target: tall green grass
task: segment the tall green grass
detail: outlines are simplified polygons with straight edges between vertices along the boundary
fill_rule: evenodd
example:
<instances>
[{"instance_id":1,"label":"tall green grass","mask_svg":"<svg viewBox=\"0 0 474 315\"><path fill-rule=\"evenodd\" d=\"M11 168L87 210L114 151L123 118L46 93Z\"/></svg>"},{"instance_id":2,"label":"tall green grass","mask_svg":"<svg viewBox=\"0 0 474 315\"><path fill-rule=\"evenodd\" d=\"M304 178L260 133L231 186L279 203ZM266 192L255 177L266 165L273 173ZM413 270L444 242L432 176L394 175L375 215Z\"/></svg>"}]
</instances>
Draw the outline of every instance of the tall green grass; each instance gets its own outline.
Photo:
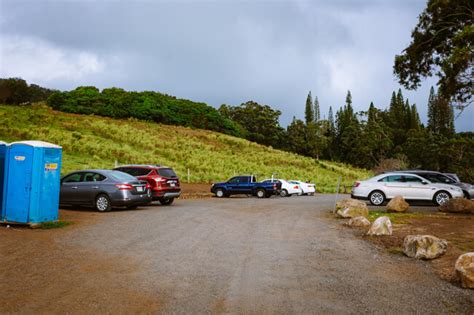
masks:
<instances>
[{"instance_id":1,"label":"tall green grass","mask_svg":"<svg viewBox=\"0 0 474 315\"><path fill-rule=\"evenodd\" d=\"M58 144L63 147L63 174L74 170L90 168L112 168L117 160L120 164L133 163L150 163L166 165L174 168L182 180L186 180L188 168L191 175L190 180L197 183L222 181L236 174L255 174L261 179L267 178L274 174L279 178L309 180L316 182L319 192L333 192L337 183L337 178L342 175L343 185L350 185L355 180L370 177L370 172L339 163L317 160L274 149L238 138L211 131L139 121L135 119L119 120L88 115L70 114L54 111L43 104L37 104L27 107L0 105L0 140L9 142L23 140L42 140Z\"/></svg>"}]
</instances>

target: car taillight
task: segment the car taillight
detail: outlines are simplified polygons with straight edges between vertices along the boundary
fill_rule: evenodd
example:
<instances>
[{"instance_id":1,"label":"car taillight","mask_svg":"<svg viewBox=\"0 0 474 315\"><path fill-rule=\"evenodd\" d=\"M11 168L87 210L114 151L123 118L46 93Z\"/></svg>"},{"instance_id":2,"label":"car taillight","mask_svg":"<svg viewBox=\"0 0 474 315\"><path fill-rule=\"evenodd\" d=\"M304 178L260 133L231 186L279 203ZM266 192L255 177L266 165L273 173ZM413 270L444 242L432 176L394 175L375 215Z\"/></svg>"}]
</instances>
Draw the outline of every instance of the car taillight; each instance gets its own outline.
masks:
<instances>
[{"instance_id":1,"label":"car taillight","mask_svg":"<svg viewBox=\"0 0 474 315\"><path fill-rule=\"evenodd\" d=\"M146 185L146 189L150 189L151 187L151 186L148 182Z\"/></svg>"},{"instance_id":2,"label":"car taillight","mask_svg":"<svg viewBox=\"0 0 474 315\"><path fill-rule=\"evenodd\" d=\"M273 189L277 189L277 185L275 183L273 186Z\"/></svg>"},{"instance_id":3,"label":"car taillight","mask_svg":"<svg viewBox=\"0 0 474 315\"><path fill-rule=\"evenodd\" d=\"M115 185L118 189L119 190L132 190L133 188L133 186L129 184L117 184Z\"/></svg>"},{"instance_id":4,"label":"car taillight","mask_svg":"<svg viewBox=\"0 0 474 315\"><path fill-rule=\"evenodd\" d=\"M355 182L353 187L358 187L360 184L361 183L357 181Z\"/></svg>"},{"instance_id":5,"label":"car taillight","mask_svg":"<svg viewBox=\"0 0 474 315\"><path fill-rule=\"evenodd\" d=\"M295 185L297 186L292 187L295 189L299 189L299 186Z\"/></svg>"}]
</instances>

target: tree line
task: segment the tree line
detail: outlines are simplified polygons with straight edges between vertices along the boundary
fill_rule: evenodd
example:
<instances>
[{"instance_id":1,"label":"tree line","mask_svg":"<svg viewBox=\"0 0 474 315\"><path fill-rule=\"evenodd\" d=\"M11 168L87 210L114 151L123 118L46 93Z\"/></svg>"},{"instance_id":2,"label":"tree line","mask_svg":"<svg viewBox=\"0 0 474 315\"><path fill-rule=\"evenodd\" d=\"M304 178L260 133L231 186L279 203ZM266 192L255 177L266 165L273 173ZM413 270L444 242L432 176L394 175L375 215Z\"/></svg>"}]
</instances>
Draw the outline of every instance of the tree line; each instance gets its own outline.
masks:
<instances>
[{"instance_id":1,"label":"tree line","mask_svg":"<svg viewBox=\"0 0 474 315\"><path fill-rule=\"evenodd\" d=\"M31 102L37 102L46 100L55 90L48 89L35 84L29 84L24 80L20 78L0 78L0 104L25 104Z\"/></svg>"},{"instance_id":2,"label":"tree line","mask_svg":"<svg viewBox=\"0 0 474 315\"><path fill-rule=\"evenodd\" d=\"M310 91L306 97L304 121L295 117L285 129L278 122L282 112L250 100L236 107L225 104L216 109L204 103L199 103L152 91L132 92L117 88L99 89L92 86L83 86L70 91L55 91L28 84L20 79L1 79L0 83L9 82L9 92L1 95L9 95L10 99L3 98L3 103L14 104L45 100L50 107L61 111L82 114L92 114L122 119L131 117L160 123L212 130L247 139L261 144L315 158L338 161L369 169L380 170L407 168L419 168L458 173L466 181L474 181L474 132L455 133L453 108L447 99L432 88L427 104L428 110L428 122L426 127L421 123L416 105L404 98L401 90L392 92L388 108L382 111L371 102L366 111L354 111L351 92L347 93L345 103L333 113L333 108L329 106L327 117L321 118L321 108L317 96L313 97ZM25 93L25 84L31 91L42 91L42 93L30 93L26 96L16 96Z\"/></svg>"},{"instance_id":3,"label":"tree line","mask_svg":"<svg viewBox=\"0 0 474 315\"><path fill-rule=\"evenodd\" d=\"M454 115L453 108L447 99L431 88L430 94L427 105L428 109L428 122L426 127L421 123L416 105L410 104L408 99L404 99L401 89L392 93L390 103L386 110L377 109L371 102L366 111L354 111L351 92L347 93L345 104L338 109L334 118L332 106L329 110L327 119L320 119L320 107L317 97L312 102L311 93L308 94L305 109L305 121L294 118L292 123L287 127L288 147L291 151L309 156L348 163L353 165L378 171L409 168L436 170L456 173L466 181L474 182L474 149L474 133L470 132L456 133L454 126Z\"/></svg>"}]
</instances>

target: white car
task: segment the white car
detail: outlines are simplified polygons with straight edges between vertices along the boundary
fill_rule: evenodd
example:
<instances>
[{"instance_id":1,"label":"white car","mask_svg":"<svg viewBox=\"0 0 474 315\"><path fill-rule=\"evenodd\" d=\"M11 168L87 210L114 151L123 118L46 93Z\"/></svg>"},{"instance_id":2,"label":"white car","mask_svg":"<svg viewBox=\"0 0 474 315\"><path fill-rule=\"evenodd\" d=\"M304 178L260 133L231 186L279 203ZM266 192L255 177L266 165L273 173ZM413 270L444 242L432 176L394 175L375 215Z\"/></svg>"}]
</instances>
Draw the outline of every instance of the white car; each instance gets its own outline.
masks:
<instances>
[{"instance_id":1,"label":"white car","mask_svg":"<svg viewBox=\"0 0 474 315\"><path fill-rule=\"evenodd\" d=\"M290 183L299 185L301 189L300 195L314 195L315 191L316 193L315 184L307 183L301 181L295 180L289 180Z\"/></svg>"},{"instance_id":2,"label":"white car","mask_svg":"<svg viewBox=\"0 0 474 315\"><path fill-rule=\"evenodd\" d=\"M289 197L293 195L298 195L301 193L301 189L299 185L291 183L285 180L281 179L267 179L262 182L280 182L281 184L280 196L285 197Z\"/></svg>"},{"instance_id":3,"label":"white car","mask_svg":"<svg viewBox=\"0 0 474 315\"><path fill-rule=\"evenodd\" d=\"M387 173L381 174L364 181L356 181L351 192L351 197L357 199L368 199L374 205L381 205L387 200L399 195L403 196L404 199L413 200L429 200L438 205L443 204L451 198L463 197L462 189L453 185L438 183L433 183L428 180L416 175L407 173L400 173Z\"/></svg>"}]
</instances>

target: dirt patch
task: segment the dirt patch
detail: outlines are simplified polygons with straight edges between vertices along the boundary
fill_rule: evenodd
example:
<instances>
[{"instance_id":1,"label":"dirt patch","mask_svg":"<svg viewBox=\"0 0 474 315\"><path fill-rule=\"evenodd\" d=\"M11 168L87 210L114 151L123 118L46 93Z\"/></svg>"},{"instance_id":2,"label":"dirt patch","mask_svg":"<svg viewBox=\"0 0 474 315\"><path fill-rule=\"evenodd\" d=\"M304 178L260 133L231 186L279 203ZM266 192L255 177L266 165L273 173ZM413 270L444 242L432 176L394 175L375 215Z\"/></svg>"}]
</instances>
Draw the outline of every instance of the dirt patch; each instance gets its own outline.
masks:
<instances>
[{"instance_id":1,"label":"dirt patch","mask_svg":"<svg viewBox=\"0 0 474 315\"><path fill-rule=\"evenodd\" d=\"M97 214L86 211L62 211L59 218L76 221L80 219L80 223L54 230L44 230L18 226L0 226L0 292L2 292L2 303L0 303L0 313L113 313L132 313L155 312L160 309L162 301L159 297L153 296L144 291L138 291L131 288L127 283L134 280L134 275L139 267L135 261L121 256L112 256L93 250L62 243L60 239L73 229L95 221Z\"/></svg>"},{"instance_id":2,"label":"dirt patch","mask_svg":"<svg viewBox=\"0 0 474 315\"><path fill-rule=\"evenodd\" d=\"M210 192L211 184L205 183L181 183L182 195L179 197L182 199L192 199L209 198L213 196L214 195Z\"/></svg>"},{"instance_id":3,"label":"dirt patch","mask_svg":"<svg viewBox=\"0 0 474 315\"><path fill-rule=\"evenodd\" d=\"M428 234L447 240L449 245L446 254L437 259L428 262L438 276L454 284L459 285L457 277L454 269L455 261L462 253L474 251L474 216L464 215L433 213L415 213L411 215L406 214L392 220L403 224L393 224L393 236L366 236L363 229L358 229L355 233L359 236L385 249L394 254L403 255L402 248L403 241L406 236L412 234Z\"/></svg>"}]
</instances>

